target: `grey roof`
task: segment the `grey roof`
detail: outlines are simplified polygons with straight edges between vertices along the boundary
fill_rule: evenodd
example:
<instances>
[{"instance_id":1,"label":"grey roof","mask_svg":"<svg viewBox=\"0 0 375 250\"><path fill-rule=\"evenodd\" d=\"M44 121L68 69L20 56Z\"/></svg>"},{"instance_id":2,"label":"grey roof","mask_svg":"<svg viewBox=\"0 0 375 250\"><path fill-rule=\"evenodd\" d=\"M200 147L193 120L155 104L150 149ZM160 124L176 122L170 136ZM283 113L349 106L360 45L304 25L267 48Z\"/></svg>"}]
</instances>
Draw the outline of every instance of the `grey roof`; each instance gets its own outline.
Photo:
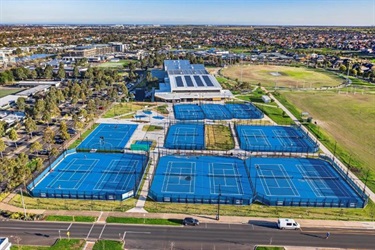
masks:
<instances>
[{"instance_id":1,"label":"grey roof","mask_svg":"<svg viewBox=\"0 0 375 250\"><path fill-rule=\"evenodd\" d=\"M7 105L11 102L16 102L20 96L13 95L10 95L0 98L0 107L6 106Z\"/></svg>"},{"instance_id":2,"label":"grey roof","mask_svg":"<svg viewBox=\"0 0 375 250\"><path fill-rule=\"evenodd\" d=\"M44 91L50 88L52 86L50 85L41 85L34 87L20 92L14 95L21 96L30 96L35 94L41 91Z\"/></svg>"}]
</instances>

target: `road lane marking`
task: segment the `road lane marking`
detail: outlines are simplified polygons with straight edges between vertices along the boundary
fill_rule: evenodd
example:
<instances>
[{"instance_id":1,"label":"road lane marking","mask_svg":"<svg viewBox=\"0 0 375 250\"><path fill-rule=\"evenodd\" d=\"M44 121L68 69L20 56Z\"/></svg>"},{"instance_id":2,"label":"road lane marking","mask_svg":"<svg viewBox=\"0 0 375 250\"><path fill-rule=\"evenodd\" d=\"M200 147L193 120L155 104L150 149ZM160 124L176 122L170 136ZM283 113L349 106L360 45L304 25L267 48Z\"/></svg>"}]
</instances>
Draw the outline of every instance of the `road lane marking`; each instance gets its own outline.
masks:
<instances>
[{"instance_id":1,"label":"road lane marking","mask_svg":"<svg viewBox=\"0 0 375 250\"><path fill-rule=\"evenodd\" d=\"M126 233L130 233L141 234L151 234L151 232L146 232L132 231L126 231Z\"/></svg>"},{"instance_id":2,"label":"road lane marking","mask_svg":"<svg viewBox=\"0 0 375 250\"><path fill-rule=\"evenodd\" d=\"M93 223L89 231L87 236L86 237L86 241L88 239L90 234L91 234L91 230L92 231L94 226L96 225Z\"/></svg>"},{"instance_id":3,"label":"road lane marking","mask_svg":"<svg viewBox=\"0 0 375 250\"><path fill-rule=\"evenodd\" d=\"M105 223L103 227L103 228L98 238L101 239L101 237L105 229L106 225Z\"/></svg>"},{"instance_id":4,"label":"road lane marking","mask_svg":"<svg viewBox=\"0 0 375 250\"><path fill-rule=\"evenodd\" d=\"M68 232L71 227L73 223L70 223L69 227L66 229Z\"/></svg>"}]
</instances>

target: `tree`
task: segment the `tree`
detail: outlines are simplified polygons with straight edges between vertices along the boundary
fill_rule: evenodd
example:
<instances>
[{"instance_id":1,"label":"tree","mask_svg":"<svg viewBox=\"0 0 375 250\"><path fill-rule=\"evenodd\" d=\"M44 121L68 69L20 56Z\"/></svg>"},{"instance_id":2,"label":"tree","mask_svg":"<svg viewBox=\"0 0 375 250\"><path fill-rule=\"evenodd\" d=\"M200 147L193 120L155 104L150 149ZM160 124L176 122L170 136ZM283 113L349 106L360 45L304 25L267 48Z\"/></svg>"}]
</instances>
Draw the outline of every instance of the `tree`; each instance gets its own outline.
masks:
<instances>
[{"instance_id":1,"label":"tree","mask_svg":"<svg viewBox=\"0 0 375 250\"><path fill-rule=\"evenodd\" d=\"M0 136L4 136L4 134L6 130L5 131L7 124L6 122L1 120L0 123Z\"/></svg>"},{"instance_id":2,"label":"tree","mask_svg":"<svg viewBox=\"0 0 375 250\"><path fill-rule=\"evenodd\" d=\"M28 78L32 79L36 79L38 75L37 74L36 70L30 70L30 72L28 76Z\"/></svg>"},{"instance_id":3,"label":"tree","mask_svg":"<svg viewBox=\"0 0 375 250\"><path fill-rule=\"evenodd\" d=\"M3 152L5 151L6 147L6 145L3 139L0 139L0 152L2 159L3 157Z\"/></svg>"},{"instance_id":4,"label":"tree","mask_svg":"<svg viewBox=\"0 0 375 250\"><path fill-rule=\"evenodd\" d=\"M43 99L38 99L35 104L33 111L34 118L39 119L40 119L45 109L45 103Z\"/></svg>"},{"instance_id":5,"label":"tree","mask_svg":"<svg viewBox=\"0 0 375 250\"><path fill-rule=\"evenodd\" d=\"M69 135L67 125L65 121L62 121L60 124L60 129L61 137L65 140L71 139L70 138L70 133Z\"/></svg>"},{"instance_id":6,"label":"tree","mask_svg":"<svg viewBox=\"0 0 375 250\"><path fill-rule=\"evenodd\" d=\"M34 153L36 152L38 156L38 152L42 150L42 148L43 148L41 143L37 141L33 143L30 147L30 150L33 154Z\"/></svg>"},{"instance_id":7,"label":"tree","mask_svg":"<svg viewBox=\"0 0 375 250\"><path fill-rule=\"evenodd\" d=\"M9 139L15 142L16 149L18 147L16 141L17 139L18 141L18 136L17 132L13 127L9 132Z\"/></svg>"},{"instance_id":8,"label":"tree","mask_svg":"<svg viewBox=\"0 0 375 250\"><path fill-rule=\"evenodd\" d=\"M52 148L50 152L50 155L55 157L56 156L57 156L59 152L57 148Z\"/></svg>"},{"instance_id":9,"label":"tree","mask_svg":"<svg viewBox=\"0 0 375 250\"><path fill-rule=\"evenodd\" d=\"M25 109L26 104L25 99L24 97L19 97L16 102L17 106L19 111L24 111Z\"/></svg>"},{"instance_id":10,"label":"tree","mask_svg":"<svg viewBox=\"0 0 375 250\"><path fill-rule=\"evenodd\" d=\"M65 78L66 74L64 67L64 65L61 61L59 64L59 68L57 73L57 77L61 80L61 79Z\"/></svg>"},{"instance_id":11,"label":"tree","mask_svg":"<svg viewBox=\"0 0 375 250\"><path fill-rule=\"evenodd\" d=\"M345 65L342 65L339 67L339 71L344 72L346 72L347 68Z\"/></svg>"},{"instance_id":12,"label":"tree","mask_svg":"<svg viewBox=\"0 0 375 250\"><path fill-rule=\"evenodd\" d=\"M45 142L49 147L50 150L51 148L51 143L53 142L55 135L54 131L49 127L48 126L44 132L43 137L44 144Z\"/></svg>"},{"instance_id":13,"label":"tree","mask_svg":"<svg viewBox=\"0 0 375 250\"><path fill-rule=\"evenodd\" d=\"M47 65L44 70L44 78L49 79L51 79L53 76L53 69L51 65Z\"/></svg>"},{"instance_id":14,"label":"tree","mask_svg":"<svg viewBox=\"0 0 375 250\"><path fill-rule=\"evenodd\" d=\"M77 66L74 66L73 71L73 75L76 79L77 78L81 75L80 74L79 70Z\"/></svg>"},{"instance_id":15,"label":"tree","mask_svg":"<svg viewBox=\"0 0 375 250\"><path fill-rule=\"evenodd\" d=\"M30 133L30 136L33 137L33 134L32 134L37 128L36 122L30 117L26 118L28 119L25 119L24 124L25 128L28 133Z\"/></svg>"}]
</instances>

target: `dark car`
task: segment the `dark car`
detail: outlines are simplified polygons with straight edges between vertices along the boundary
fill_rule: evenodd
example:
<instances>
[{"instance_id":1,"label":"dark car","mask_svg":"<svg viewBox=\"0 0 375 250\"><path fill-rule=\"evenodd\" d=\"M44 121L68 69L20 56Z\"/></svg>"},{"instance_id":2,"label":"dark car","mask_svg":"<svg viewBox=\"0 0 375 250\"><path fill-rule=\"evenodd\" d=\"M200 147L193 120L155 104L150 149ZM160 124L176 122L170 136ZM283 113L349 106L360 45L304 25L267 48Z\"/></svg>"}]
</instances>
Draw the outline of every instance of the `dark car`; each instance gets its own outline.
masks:
<instances>
[{"instance_id":1,"label":"dark car","mask_svg":"<svg viewBox=\"0 0 375 250\"><path fill-rule=\"evenodd\" d=\"M55 136L54 140L55 138L55 143L58 144L63 144L65 140L59 135Z\"/></svg>"},{"instance_id":2,"label":"dark car","mask_svg":"<svg viewBox=\"0 0 375 250\"><path fill-rule=\"evenodd\" d=\"M49 153L49 151L45 149L42 150L37 153L40 155L48 155Z\"/></svg>"},{"instance_id":3,"label":"dark car","mask_svg":"<svg viewBox=\"0 0 375 250\"><path fill-rule=\"evenodd\" d=\"M69 128L68 128L67 132L72 135L77 134L77 131L75 129Z\"/></svg>"},{"instance_id":4,"label":"dark car","mask_svg":"<svg viewBox=\"0 0 375 250\"><path fill-rule=\"evenodd\" d=\"M192 225L194 226L199 225L199 221L196 219L190 217L186 217L183 221L183 225Z\"/></svg>"}]
</instances>

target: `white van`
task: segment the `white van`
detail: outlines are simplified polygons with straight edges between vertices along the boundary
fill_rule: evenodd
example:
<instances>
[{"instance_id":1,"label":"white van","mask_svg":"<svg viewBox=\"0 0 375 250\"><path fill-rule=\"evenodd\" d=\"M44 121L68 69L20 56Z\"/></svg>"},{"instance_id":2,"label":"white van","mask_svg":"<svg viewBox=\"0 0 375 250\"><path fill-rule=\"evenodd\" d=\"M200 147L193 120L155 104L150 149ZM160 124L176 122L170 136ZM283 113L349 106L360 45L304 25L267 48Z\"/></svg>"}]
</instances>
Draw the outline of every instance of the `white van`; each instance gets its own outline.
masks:
<instances>
[{"instance_id":1,"label":"white van","mask_svg":"<svg viewBox=\"0 0 375 250\"><path fill-rule=\"evenodd\" d=\"M300 229L300 224L296 222L296 221L292 219L281 218L279 219L278 220L278 228L281 229L293 229L295 230Z\"/></svg>"}]
</instances>

